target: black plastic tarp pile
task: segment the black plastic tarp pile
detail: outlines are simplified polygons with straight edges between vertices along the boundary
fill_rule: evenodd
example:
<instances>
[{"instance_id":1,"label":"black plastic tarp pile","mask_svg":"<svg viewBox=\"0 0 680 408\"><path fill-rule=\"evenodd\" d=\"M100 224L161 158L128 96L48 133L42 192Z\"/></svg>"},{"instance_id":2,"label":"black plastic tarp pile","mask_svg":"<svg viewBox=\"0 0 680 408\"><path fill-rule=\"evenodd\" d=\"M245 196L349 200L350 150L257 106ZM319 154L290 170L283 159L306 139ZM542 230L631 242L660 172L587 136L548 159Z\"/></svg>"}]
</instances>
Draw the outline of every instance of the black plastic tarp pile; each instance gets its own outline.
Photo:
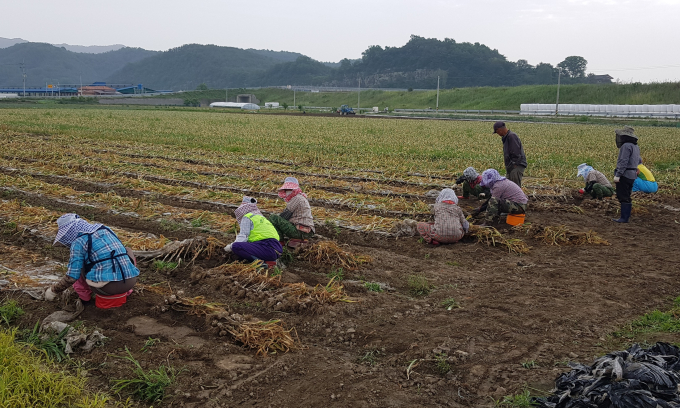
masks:
<instances>
[{"instance_id":1,"label":"black plastic tarp pile","mask_svg":"<svg viewBox=\"0 0 680 408\"><path fill-rule=\"evenodd\" d=\"M677 390L680 379L680 348L666 343L658 343L651 348L643 349L636 345L627 350L611 353L594 361L592 366L571 363L572 372L562 374L556 379L553 393L550 397L534 399L537 407L545 408L680 408L680 395Z\"/></svg>"}]
</instances>

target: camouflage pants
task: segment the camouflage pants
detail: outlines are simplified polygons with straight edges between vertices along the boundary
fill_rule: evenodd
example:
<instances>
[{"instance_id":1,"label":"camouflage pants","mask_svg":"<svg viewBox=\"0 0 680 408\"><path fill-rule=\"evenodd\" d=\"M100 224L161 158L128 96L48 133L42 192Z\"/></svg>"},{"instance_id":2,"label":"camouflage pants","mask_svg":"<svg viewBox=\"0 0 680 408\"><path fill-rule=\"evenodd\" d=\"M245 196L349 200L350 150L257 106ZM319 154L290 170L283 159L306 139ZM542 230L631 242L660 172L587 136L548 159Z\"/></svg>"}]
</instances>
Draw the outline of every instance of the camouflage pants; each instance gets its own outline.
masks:
<instances>
[{"instance_id":1,"label":"camouflage pants","mask_svg":"<svg viewBox=\"0 0 680 408\"><path fill-rule=\"evenodd\" d=\"M598 183L596 183L592 185L592 188L588 192L592 198L601 200L605 197L611 197L614 193L614 189L611 187L607 187Z\"/></svg>"},{"instance_id":2,"label":"camouflage pants","mask_svg":"<svg viewBox=\"0 0 680 408\"><path fill-rule=\"evenodd\" d=\"M283 218L276 214L271 214L268 219L272 224L278 232L280 240L282 241L286 238L299 239L308 239L314 236L314 232L305 233L297 229L295 225Z\"/></svg>"},{"instance_id":3,"label":"camouflage pants","mask_svg":"<svg viewBox=\"0 0 680 408\"><path fill-rule=\"evenodd\" d=\"M516 214L525 214L526 212L527 205L518 203L503 199L499 199L492 197L489 201L487 208L485 220L487 222L493 222L499 217L501 213Z\"/></svg>"},{"instance_id":4,"label":"camouflage pants","mask_svg":"<svg viewBox=\"0 0 680 408\"><path fill-rule=\"evenodd\" d=\"M478 198L479 198L479 194L484 192L484 189L479 184L472 188L471 187L468 181L464 181L463 184L463 194L462 194L464 198L469 198L471 194L472 195Z\"/></svg>"}]
</instances>

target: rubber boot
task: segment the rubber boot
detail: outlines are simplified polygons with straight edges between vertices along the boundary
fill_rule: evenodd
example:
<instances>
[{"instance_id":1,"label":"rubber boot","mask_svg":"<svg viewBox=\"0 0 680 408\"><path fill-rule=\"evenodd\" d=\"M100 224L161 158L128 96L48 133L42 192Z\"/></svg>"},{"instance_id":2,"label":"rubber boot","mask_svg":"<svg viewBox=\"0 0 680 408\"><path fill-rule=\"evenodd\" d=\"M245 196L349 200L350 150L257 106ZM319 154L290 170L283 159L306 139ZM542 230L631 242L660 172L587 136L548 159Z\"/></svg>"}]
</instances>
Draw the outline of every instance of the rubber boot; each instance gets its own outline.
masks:
<instances>
[{"instance_id":1,"label":"rubber boot","mask_svg":"<svg viewBox=\"0 0 680 408\"><path fill-rule=\"evenodd\" d=\"M613 221L620 223L628 223L631 214L632 208L632 203L621 203L621 217L618 219L613 219Z\"/></svg>"}]
</instances>

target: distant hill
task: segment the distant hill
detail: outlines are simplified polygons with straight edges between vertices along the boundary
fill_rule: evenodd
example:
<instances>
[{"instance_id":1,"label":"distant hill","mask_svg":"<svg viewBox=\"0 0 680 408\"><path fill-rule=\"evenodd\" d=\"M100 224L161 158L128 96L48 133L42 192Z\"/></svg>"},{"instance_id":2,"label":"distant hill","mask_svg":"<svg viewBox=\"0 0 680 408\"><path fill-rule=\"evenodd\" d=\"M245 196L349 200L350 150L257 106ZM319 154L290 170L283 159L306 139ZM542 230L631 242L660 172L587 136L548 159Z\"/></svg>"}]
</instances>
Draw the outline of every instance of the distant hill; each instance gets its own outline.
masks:
<instances>
[{"instance_id":1,"label":"distant hill","mask_svg":"<svg viewBox=\"0 0 680 408\"><path fill-rule=\"evenodd\" d=\"M0 48L5 48L10 47L16 44L29 42L20 38L12 38L12 39L0 37Z\"/></svg>"},{"instance_id":2,"label":"distant hill","mask_svg":"<svg viewBox=\"0 0 680 408\"><path fill-rule=\"evenodd\" d=\"M155 89L193 90L199 85L204 83L210 88L240 87L247 86L259 86L258 78L268 69L276 65L278 61L261 53L237 48L212 45L189 44L166 51L124 67L108 78L107 82L130 82L141 83Z\"/></svg>"},{"instance_id":3,"label":"distant hill","mask_svg":"<svg viewBox=\"0 0 680 408\"><path fill-rule=\"evenodd\" d=\"M91 53L96 54L105 53L110 51L114 51L127 47L121 44L117 44L105 46L84 46L80 45L58 44L51 44L57 47L62 47L69 51L80 53Z\"/></svg>"},{"instance_id":4,"label":"distant hill","mask_svg":"<svg viewBox=\"0 0 680 408\"><path fill-rule=\"evenodd\" d=\"M550 64L544 64L534 67L521 60L516 63L508 60L496 50L479 43L459 43L452 39L438 40L412 35L409 41L403 47L388 47L372 46L363 52L361 59L357 61L341 60L337 74L328 82L338 86L356 86L359 76L366 87L436 88L438 76L442 88L477 86L508 86L526 84L552 83L556 71Z\"/></svg>"},{"instance_id":5,"label":"distant hill","mask_svg":"<svg viewBox=\"0 0 680 408\"><path fill-rule=\"evenodd\" d=\"M297 52L248 49L211 45L189 44L161 52L126 47L98 54L73 52L63 48L41 43L17 43L7 48L0 48L0 86L17 86L21 84L20 62L25 61L30 86L37 86L52 83L79 83L80 73L84 83L99 82L141 84L154 89L192 90L203 84L215 89L230 87L255 87L281 85L306 85L356 87L361 79L361 86L367 88L436 88L438 80L441 89L449 88L553 84L557 82L558 68L543 62L533 67L526 60L510 61L497 50L479 43L456 42L452 39L439 40L412 35L409 41L401 47L370 46L357 60L344 59L337 63L319 62ZM611 83L611 77L604 75L585 75L587 60L578 56L570 56L558 65L563 68L562 84L589 83ZM1 39L0 45L24 40L18 39Z\"/></svg>"},{"instance_id":6,"label":"distant hill","mask_svg":"<svg viewBox=\"0 0 680 408\"><path fill-rule=\"evenodd\" d=\"M128 64L148 57L157 53L137 48L131 48L127 47L99 54L77 53L48 44L40 43L20 43L0 50L0 59L3 63L0 67L0 86L18 86L22 84L22 78L20 63L25 62L27 77L27 86L44 86L46 82L53 84L80 84L80 75L84 84L104 80L116 71Z\"/></svg>"},{"instance_id":7,"label":"distant hill","mask_svg":"<svg viewBox=\"0 0 680 408\"><path fill-rule=\"evenodd\" d=\"M282 51L260 50L254 49L248 49L246 50L263 56L269 57L281 62L290 62L294 61L299 57L304 55L299 53L294 52Z\"/></svg>"},{"instance_id":8,"label":"distant hill","mask_svg":"<svg viewBox=\"0 0 680 408\"><path fill-rule=\"evenodd\" d=\"M257 82L263 86L290 85L300 85L317 84L322 83L334 75L335 70L321 62L312 59L306 56L300 56L295 61L276 64L267 70L257 78Z\"/></svg>"},{"instance_id":9,"label":"distant hill","mask_svg":"<svg viewBox=\"0 0 680 408\"><path fill-rule=\"evenodd\" d=\"M104 46L84 46L80 45L60 44L51 44L57 47L62 47L69 51L81 53L93 53L95 54L113 51L126 47L125 45L119 44ZM0 48L7 48L12 46L16 44L25 43L29 41L19 38L15 38L9 39L0 37Z\"/></svg>"}]
</instances>

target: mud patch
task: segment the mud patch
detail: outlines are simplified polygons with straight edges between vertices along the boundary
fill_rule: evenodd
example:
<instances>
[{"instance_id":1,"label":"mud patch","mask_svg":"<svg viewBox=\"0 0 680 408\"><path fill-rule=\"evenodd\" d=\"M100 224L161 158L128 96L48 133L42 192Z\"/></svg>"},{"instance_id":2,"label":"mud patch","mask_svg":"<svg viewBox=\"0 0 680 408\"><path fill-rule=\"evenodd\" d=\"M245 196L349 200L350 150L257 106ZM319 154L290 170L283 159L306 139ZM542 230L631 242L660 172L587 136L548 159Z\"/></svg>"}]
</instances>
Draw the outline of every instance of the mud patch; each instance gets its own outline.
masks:
<instances>
[{"instance_id":1,"label":"mud patch","mask_svg":"<svg viewBox=\"0 0 680 408\"><path fill-rule=\"evenodd\" d=\"M203 338L191 335L196 332L188 327L180 326L170 326L159 322L151 317L143 316L138 316L132 318L127 321L127 325L133 326L135 335L146 337L157 335L167 338L185 346L196 348L202 347L206 342Z\"/></svg>"}]
</instances>

